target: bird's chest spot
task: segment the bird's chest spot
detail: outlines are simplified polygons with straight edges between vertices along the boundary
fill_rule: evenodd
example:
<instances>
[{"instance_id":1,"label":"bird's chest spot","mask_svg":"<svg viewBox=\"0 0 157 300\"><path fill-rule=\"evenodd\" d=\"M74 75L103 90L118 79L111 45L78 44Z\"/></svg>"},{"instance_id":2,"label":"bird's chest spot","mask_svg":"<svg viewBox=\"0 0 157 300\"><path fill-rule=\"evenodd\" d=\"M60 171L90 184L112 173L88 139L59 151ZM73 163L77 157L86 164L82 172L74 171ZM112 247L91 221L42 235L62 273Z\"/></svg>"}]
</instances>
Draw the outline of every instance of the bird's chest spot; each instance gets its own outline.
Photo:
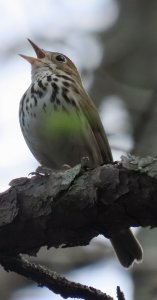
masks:
<instances>
[{"instance_id":1,"label":"bird's chest spot","mask_svg":"<svg viewBox=\"0 0 157 300\"><path fill-rule=\"evenodd\" d=\"M77 103L73 90L70 90L70 87L65 87L62 82L57 82L49 75L37 81L32 84L28 92L28 96L25 102L25 110L27 114L27 131L39 138L46 140L51 140L53 139L58 140L63 138L66 139L80 138L80 137L85 129L87 121L84 115L81 111Z\"/></svg>"}]
</instances>

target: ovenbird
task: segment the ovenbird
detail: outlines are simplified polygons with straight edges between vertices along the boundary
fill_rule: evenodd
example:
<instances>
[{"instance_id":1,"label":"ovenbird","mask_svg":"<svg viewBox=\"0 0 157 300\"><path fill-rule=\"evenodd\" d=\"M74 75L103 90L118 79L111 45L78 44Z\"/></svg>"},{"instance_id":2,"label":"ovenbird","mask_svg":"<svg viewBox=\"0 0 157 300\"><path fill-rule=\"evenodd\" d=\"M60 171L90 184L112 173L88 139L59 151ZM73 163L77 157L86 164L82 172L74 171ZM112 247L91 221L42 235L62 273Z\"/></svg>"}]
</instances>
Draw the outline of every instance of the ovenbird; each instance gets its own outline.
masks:
<instances>
[{"instance_id":1,"label":"ovenbird","mask_svg":"<svg viewBox=\"0 0 157 300\"><path fill-rule=\"evenodd\" d=\"M89 157L89 166L94 167L104 164L113 162L112 156L109 144L98 113L94 104L82 85L81 78L77 69L71 60L66 56L60 53L47 51L43 50L30 40L29 41L36 53L36 58L20 54L25 59L31 64L32 70L32 83L24 94L20 103L19 116L22 133L29 148L35 157L42 165L52 169L60 169L65 163L72 167L79 163L83 157ZM140 261L142 258L142 250L138 242L132 233L130 229L121 232L115 235L111 238L111 242L120 261L123 266L128 267L135 261Z\"/></svg>"}]
</instances>

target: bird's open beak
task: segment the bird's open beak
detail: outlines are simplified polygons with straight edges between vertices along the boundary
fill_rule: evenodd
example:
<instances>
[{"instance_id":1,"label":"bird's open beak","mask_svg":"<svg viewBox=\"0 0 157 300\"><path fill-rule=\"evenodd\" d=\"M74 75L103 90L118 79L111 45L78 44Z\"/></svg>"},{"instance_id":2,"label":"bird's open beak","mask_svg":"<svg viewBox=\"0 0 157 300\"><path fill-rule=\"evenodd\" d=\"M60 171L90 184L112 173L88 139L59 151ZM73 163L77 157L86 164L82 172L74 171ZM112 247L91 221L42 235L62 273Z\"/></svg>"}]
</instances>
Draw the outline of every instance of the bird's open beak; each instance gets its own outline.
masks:
<instances>
[{"instance_id":1,"label":"bird's open beak","mask_svg":"<svg viewBox=\"0 0 157 300\"><path fill-rule=\"evenodd\" d=\"M22 54L18 54L25 59L30 63L33 64L39 59L41 59L45 57L46 55L44 50L40 48L33 42L29 39L28 40L32 46L37 56L37 58L31 57L32 56L27 56Z\"/></svg>"}]
</instances>

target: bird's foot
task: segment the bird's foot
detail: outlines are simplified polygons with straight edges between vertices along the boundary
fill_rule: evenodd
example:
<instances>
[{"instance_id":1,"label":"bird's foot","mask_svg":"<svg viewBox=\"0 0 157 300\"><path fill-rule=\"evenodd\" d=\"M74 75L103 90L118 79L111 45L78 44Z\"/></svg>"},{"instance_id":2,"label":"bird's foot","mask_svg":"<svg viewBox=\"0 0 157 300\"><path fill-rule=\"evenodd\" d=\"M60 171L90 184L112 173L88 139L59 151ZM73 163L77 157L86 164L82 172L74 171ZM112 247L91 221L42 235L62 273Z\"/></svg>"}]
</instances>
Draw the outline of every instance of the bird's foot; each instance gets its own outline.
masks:
<instances>
[{"instance_id":1,"label":"bird's foot","mask_svg":"<svg viewBox=\"0 0 157 300\"><path fill-rule=\"evenodd\" d=\"M67 164L63 164L62 166L62 170L67 170L71 169L71 166Z\"/></svg>"},{"instance_id":2,"label":"bird's foot","mask_svg":"<svg viewBox=\"0 0 157 300\"><path fill-rule=\"evenodd\" d=\"M44 166L40 166L38 167L37 168L35 172L28 173L30 174L28 175L35 176L50 176L51 172L52 174L52 169L49 168Z\"/></svg>"},{"instance_id":3,"label":"bird's foot","mask_svg":"<svg viewBox=\"0 0 157 300\"><path fill-rule=\"evenodd\" d=\"M82 170L86 170L91 168L90 160L89 157L82 157L81 160L81 168Z\"/></svg>"}]
</instances>

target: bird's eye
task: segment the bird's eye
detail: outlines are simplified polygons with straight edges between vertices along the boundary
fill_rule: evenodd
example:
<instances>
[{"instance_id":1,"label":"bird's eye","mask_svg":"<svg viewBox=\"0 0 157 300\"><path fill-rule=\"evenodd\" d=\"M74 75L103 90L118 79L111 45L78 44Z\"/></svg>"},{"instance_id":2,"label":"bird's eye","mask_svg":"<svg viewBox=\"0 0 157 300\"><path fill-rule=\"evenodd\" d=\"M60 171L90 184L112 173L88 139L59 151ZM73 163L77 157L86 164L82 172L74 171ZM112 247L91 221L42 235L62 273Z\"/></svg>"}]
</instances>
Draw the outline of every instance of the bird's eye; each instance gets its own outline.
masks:
<instances>
[{"instance_id":1,"label":"bird's eye","mask_svg":"<svg viewBox=\"0 0 157 300\"><path fill-rule=\"evenodd\" d=\"M65 62L66 60L65 56L61 54L59 54L56 56L56 60L60 62Z\"/></svg>"}]
</instances>

